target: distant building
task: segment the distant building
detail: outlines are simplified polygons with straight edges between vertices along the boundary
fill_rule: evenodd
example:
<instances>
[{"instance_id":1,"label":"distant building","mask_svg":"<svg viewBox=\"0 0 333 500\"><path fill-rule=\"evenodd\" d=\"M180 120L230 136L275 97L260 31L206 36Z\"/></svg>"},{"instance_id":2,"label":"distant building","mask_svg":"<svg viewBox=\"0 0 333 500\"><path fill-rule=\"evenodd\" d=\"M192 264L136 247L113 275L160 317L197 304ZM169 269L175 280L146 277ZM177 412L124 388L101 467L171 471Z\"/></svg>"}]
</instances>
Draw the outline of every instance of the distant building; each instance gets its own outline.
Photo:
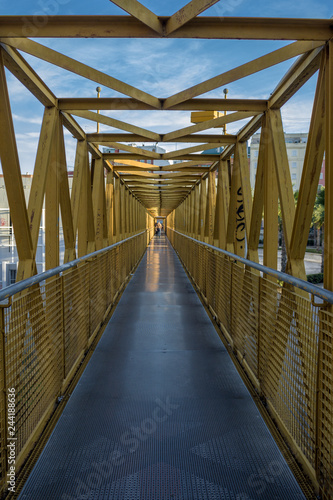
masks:
<instances>
[{"instance_id":1,"label":"distant building","mask_svg":"<svg viewBox=\"0 0 333 500\"><path fill-rule=\"evenodd\" d=\"M3 174L0 174L0 289L9 285L15 283L17 271L18 257L14 233L5 186ZM43 207L40 227L39 236L36 254L36 263L38 273L45 271L45 211ZM23 188L27 207L31 189L33 174L24 174L22 177ZM59 240L60 256L61 263L64 255L64 243L62 225L60 216ZM68 173L70 188L72 184L73 172Z\"/></svg>"},{"instance_id":2,"label":"distant building","mask_svg":"<svg viewBox=\"0 0 333 500\"><path fill-rule=\"evenodd\" d=\"M285 139L288 158L291 176L291 179L294 191L299 190L303 167L307 143L308 135L307 133L295 134L285 134ZM258 159L259 152L260 134L254 134L251 141L250 150L250 176L251 188L254 190ZM324 160L320 176L319 184L325 186L325 160Z\"/></svg>"}]
</instances>

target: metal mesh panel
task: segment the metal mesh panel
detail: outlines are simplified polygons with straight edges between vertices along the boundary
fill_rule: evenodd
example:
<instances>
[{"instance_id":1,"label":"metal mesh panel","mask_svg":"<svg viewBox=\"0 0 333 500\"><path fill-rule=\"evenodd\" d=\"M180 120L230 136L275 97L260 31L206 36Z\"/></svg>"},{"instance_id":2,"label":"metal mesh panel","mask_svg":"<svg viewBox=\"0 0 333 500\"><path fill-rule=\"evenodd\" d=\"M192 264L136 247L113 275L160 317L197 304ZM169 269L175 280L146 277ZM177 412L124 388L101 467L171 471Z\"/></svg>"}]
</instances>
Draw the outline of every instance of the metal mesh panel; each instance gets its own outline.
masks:
<instances>
[{"instance_id":1,"label":"metal mesh panel","mask_svg":"<svg viewBox=\"0 0 333 500\"><path fill-rule=\"evenodd\" d=\"M276 293L271 295L272 299L277 298L275 306L275 324L270 323L270 330L261 330L261 341L265 348L265 356L263 356L263 364L266 368L262 373L262 386L265 396L273 405L275 410L282 420L288 431L309 461L314 465L315 453L315 432L316 394L318 343L318 316L309 299L301 297L287 287L283 287Z\"/></svg>"},{"instance_id":2,"label":"metal mesh panel","mask_svg":"<svg viewBox=\"0 0 333 500\"><path fill-rule=\"evenodd\" d=\"M243 266L236 264L232 265L232 307L233 311L232 318L232 327L234 344L234 348L238 350L239 354L246 362L257 379L258 377L258 341L259 303L259 276L249 270L244 270Z\"/></svg>"},{"instance_id":3,"label":"metal mesh panel","mask_svg":"<svg viewBox=\"0 0 333 500\"><path fill-rule=\"evenodd\" d=\"M2 329L2 336L0 350L0 387L1 395L0 420L0 493L5 490L8 465L6 452L7 440L6 410L7 406L6 391L14 387L16 396L15 421L16 455L17 463L23 462L54 408L63 388L63 384L70 381L69 375L81 361L88 346L91 335L102 322L107 311L132 268L141 257L146 248L146 234L142 233L132 239L84 261L73 267L41 283L33 285L24 291L12 296L11 305L0 308Z\"/></svg>"},{"instance_id":4,"label":"metal mesh panel","mask_svg":"<svg viewBox=\"0 0 333 500\"><path fill-rule=\"evenodd\" d=\"M63 275L64 313L64 354L65 357L64 364L65 371L64 376L66 378L85 348L88 339L89 329L89 266L85 262L83 265L73 269Z\"/></svg>"},{"instance_id":5,"label":"metal mesh panel","mask_svg":"<svg viewBox=\"0 0 333 500\"><path fill-rule=\"evenodd\" d=\"M37 285L13 298L12 306L5 310L6 336L5 340L6 382L7 388L14 388L16 397L15 431L16 443L16 453L20 453L29 437L58 393L61 377L61 353L62 332L61 281L58 276L41 285Z\"/></svg>"},{"instance_id":6,"label":"metal mesh panel","mask_svg":"<svg viewBox=\"0 0 333 500\"><path fill-rule=\"evenodd\" d=\"M332 343L333 319L332 309L326 310L324 304L313 305L308 293L266 275L262 276L229 257L185 236L170 230L170 240L203 295L216 314L218 322L223 326L243 367L266 401L281 432L302 459L310 474L317 479L324 499L333 499L333 428L332 405L333 379L332 371L333 359Z\"/></svg>"},{"instance_id":7,"label":"metal mesh panel","mask_svg":"<svg viewBox=\"0 0 333 500\"><path fill-rule=\"evenodd\" d=\"M322 490L322 495L324 500L333 499L333 413L332 409L333 405L333 316L332 305L329 311L322 310L320 313L320 327L321 332L319 346L320 354L319 358L318 375L319 380L318 389L318 432L317 432L319 448L317 462L320 483Z\"/></svg>"},{"instance_id":8,"label":"metal mesh panel","mask_svg":"<svg viewBox=\"0 0 333 500\"><path fill-rule=\"evenodd\" d=\"M105 254L90 262L89 268L90 290L89 294L90 300L89 306L90 310L90 336L94 333L96 329L100 324L103 318L103 316L107 308L107 284L108 278L107 271L107 267L108 256Z\"/></svg>"}]
</instances>

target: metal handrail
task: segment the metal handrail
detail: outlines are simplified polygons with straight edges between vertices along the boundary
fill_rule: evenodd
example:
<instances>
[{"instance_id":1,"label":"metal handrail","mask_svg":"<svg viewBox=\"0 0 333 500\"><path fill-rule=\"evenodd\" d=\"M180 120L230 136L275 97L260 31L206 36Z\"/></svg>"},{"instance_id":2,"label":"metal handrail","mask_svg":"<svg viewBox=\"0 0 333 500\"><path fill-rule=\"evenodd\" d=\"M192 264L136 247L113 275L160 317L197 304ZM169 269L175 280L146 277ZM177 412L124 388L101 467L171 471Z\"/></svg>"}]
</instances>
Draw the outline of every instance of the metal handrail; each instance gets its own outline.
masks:
<instances>
[{"instance_id":1,"label":"metal handrail","mask_svg":"<svg viewBox=\"0 0 333 500\"><path fill-rule=\"evenodd\" d=\"M246 265L262 272L265 274L272 276L282 281L297 287L310 293L332 304L333 304L333 292L326 289L323 289L302 279L294 277L290 275L276 270L258 263L256 263L247 259L222 249L201 241L184 234L170 227L167 228L172 231L197 243L229 257Z\"/></svg>"},{"instance_id":2,"label":"metal handrail","mask_svg":"<svg viewBox=\"0 0 333 500\"><path fill-rule=\"evenodd\" d=\"M102 249L93 252L82 257L80 257L67 263L38 274L14 284L10 285L6 287L0 291L0 302L10 298L12 296L32 286L74 267L80 263L85 261L96 256L106 252L130 240L147 232L147 228L146 230L139 233Z\"/></svg>"}]
</instances>

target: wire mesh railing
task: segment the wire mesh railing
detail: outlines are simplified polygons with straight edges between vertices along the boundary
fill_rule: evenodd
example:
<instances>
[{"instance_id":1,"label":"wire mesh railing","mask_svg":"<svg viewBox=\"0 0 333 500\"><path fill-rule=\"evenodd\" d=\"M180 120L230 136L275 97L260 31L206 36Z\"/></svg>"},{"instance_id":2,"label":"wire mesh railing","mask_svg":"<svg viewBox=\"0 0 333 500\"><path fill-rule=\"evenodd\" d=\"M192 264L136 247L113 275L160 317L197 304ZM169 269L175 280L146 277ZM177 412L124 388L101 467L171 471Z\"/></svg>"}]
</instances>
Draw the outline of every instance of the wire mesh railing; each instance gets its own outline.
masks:
<instances>
[{"instance_id":1,"label":"wire mesh railing","mask_svg":"<svg viewBox=\"0 0 333 500\"><path fill-rule=\"evenodd\" d=\"M257 264L168 228L169 239L218 323L227 340L255 389L265 403L280 432L325 500L333 498L333 333L333 293L290 276Z\"/></svg>"},{"instance_id":2,"label":"wire mesh railing","mask_svg":"<svg viewBox=\"0 0 333 500\"><path fill-rule=\"evenodd\" d=\"M127 278L146 250L148 233L144 231L111 246L6 288L0 292L0 315L1 333L0 356L0 497L7 489L11 490L11 480L28 455L46 423L69 384L100 329Z\"/></svg>"}]
</instances>

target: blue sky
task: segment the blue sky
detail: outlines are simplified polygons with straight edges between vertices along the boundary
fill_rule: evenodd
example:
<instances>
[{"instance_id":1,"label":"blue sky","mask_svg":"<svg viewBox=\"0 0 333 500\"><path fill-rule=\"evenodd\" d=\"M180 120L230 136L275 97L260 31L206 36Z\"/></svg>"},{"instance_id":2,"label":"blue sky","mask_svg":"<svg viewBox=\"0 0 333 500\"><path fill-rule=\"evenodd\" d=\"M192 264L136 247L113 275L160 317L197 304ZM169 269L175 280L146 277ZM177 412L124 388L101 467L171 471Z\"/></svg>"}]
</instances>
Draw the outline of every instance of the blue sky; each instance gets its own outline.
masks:
<instances>
[{"instance_id":1,"label":"blue sky","mask_svg":"<svg viewBox=\"0 0 333 500\"><path fill-rule=\"evenodd\" d=\"M260 41L195 40L159 39L148 40L116 39L103 40L99 39L38 39L37 41L78 60L94 67L158 97L166 97L278 48L290 42ZM281 1L277 2L241 0L221 1L202 14L216 16L329 18L333 15L332 0L305 0L301 2ZM37 147L43 108L33 96L11 75L7 72L9 88L22 172L32 172ZM37 0L8 2L0 0L0 15L44 15L61 14L66 15L111 14L126 14L108 0ZM96 83L89 81L29 56L22 54L58 97L83 97L96 96ZM277 66L228 85L230 98L267 98L293 61L288 61ZM102 112L107 115L162 133L190 125L189 113L177 112L164 112L162 121L158 111L147 112ZM315 76L303 88L283 109L284 128L286 132L304 132L308 131L316 80ZM187 0L143 0L143 4L158 15L171 15L185 4ZM74 164L75 142L67 133L66 138L66 149L69 168ZM77 119L86 132L95 131L96 125L91 122ZM117 92L103 86L101 96L105 97L118 96ZM228 125L228 133L237 133L242 123ZM204 96L223 97L222 88ZM101 125L101 131L107 130Z\"/></svg>"}]
</instances>

